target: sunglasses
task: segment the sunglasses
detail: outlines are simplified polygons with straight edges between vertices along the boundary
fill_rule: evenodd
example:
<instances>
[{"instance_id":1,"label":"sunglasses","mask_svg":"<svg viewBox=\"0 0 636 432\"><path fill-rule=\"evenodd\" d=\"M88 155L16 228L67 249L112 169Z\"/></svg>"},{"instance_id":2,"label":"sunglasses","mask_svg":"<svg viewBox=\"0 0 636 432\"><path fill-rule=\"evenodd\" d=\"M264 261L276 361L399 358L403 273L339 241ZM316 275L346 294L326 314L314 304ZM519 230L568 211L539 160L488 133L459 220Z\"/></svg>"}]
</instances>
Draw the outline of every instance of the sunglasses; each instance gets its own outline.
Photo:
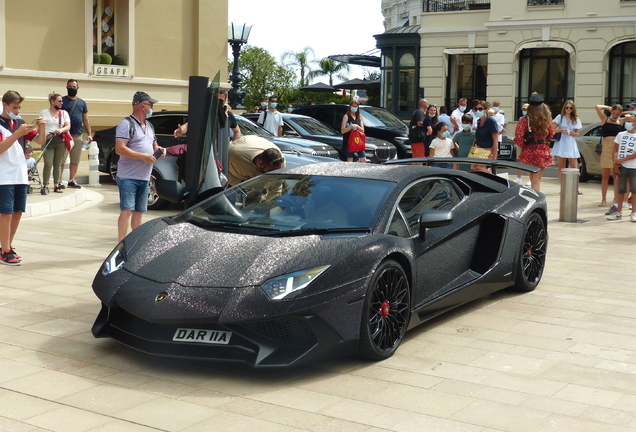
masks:
<instances>
[{"instance_id":1,"label":"sunglasses","mask_svg":"<svg viewBox=\"0 0 636 432\"><path fill-rule=\"evenodd\" d=\"M481 108L474 108L478 111L482 111L485 109Z\"/></svg>"},{"instance_id":2,"label":"sunglasses","mask_svg":"<svg viewBox=\"0 0 636 432\"><path fill-rule=\"evenodd\" d=\"M272 161L271 160L271 164L276 165L281 165L285 160L285 158L283 157L276 159Z\"/></svg>"},{"instance_id":3,"label":"sunglasses","mask_svg":"<svg viewBox=\"0 0 636 432\"><path fill-rule=\"evenodd\" d=\"M565 109L567 110L571 110L574 108L570 106L566 106Z\"/></svg>"}]
</instances>

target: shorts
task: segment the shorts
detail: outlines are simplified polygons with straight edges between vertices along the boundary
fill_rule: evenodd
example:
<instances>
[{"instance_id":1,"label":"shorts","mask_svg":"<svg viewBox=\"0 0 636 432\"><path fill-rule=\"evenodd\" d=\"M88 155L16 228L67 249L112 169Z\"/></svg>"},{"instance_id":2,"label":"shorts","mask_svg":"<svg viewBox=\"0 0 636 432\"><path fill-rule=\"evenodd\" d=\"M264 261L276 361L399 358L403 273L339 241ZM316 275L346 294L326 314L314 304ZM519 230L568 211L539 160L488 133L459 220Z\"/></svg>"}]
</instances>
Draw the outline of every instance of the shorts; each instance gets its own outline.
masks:
<instances>
[{"instance_id":1,"label":"shorts","mask_svg":"<svg viewBox=\"0 0 636 432\"><path fill-rule=\"evenodd\" d=\"M420 143L411 143L412 154L412 158L422 158L426 156L425 153L425 146L423 142L418 142Z\"/></svg>"},{"instance_id":2,"label":"shorts","mask_svg":"<svg viewBox=\"0 0 636 432\"><path fill-rule=\"evenodd\" d=\"M449 163L435 163L433 166L437 168L440 168L451 169L452 167L453 166Z\"/></svg>"},{"instance_id":3,"label":"shorts","mask_svg":"<svg viewBox=\"0 0 636 432\"><path fill-rule=\"evenodd\" d=\"M26 202L28 185L0 185L0 214L11 214L19 212L26 212Z\"/></svg>"},{"instance_id":4,"label":"shorts","mask_svg":"<svg viewBox=\"0 0 636 432\"><path fill-rule=\"evenodd\" d=\"M349 152L347 149L346 154L347 158L352 158L356 157L361 158L366 158L366 154L365 151Z\"/></svg>"},{"instance_id":5,"label":"shorts","mask_svg":"<svg viewBox=\"0 0 636 432\"><path fill-rule=\"evenodd\" d=\"M618 193L623 194L627 192L627 180L629 177L630 185L630 192L636 193L636 168L626 168L621 166L619 170L618 177Z\"/></svg>"},{"instance_id":6,"label":"shorts","mask_svg":"<svg viewBox=\"0 0 636 432\"><path fill-rule=\"evenodd\" d=\"M149 181L130 179L126 179L118 177L116 179L119 190L120 202L120 210L131 211L145 213L147 210L149 186Z\"/></svg>"},{"instance_id":7,"label":"shorts","mask_svg":"<svg viewBox=\"0 0 636 432\"><path fill-rule=\"evenodd\" d=\"M82 134L79 135L72 135L74 144L74 146L69 153L70 155L70 161L72 164L79 165L81 159L83 144Z\"/></svg>"}]
</instances>

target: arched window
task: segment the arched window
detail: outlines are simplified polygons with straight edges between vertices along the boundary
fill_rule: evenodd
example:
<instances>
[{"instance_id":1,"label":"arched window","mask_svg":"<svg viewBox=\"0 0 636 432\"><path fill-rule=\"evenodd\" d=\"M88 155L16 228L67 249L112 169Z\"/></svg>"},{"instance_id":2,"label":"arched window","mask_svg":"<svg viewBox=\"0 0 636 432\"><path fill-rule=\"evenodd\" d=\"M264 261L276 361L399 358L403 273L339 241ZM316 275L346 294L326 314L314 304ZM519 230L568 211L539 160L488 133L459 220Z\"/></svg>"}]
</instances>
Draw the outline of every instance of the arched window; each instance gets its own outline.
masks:
<instances>
[{"instance_id":1,"label":"arched window","mask_svg":"<svg viewBox=\"0 0 636 432\"><path fill-rule=\"evenodd\" d=\"M609 84L607 105L612 105L618 103L625 105L630 102L636 100L636 42L626 42L615 46L611 49L609 57L609 75L608 84Z\"/></svg>"}]
</instances>

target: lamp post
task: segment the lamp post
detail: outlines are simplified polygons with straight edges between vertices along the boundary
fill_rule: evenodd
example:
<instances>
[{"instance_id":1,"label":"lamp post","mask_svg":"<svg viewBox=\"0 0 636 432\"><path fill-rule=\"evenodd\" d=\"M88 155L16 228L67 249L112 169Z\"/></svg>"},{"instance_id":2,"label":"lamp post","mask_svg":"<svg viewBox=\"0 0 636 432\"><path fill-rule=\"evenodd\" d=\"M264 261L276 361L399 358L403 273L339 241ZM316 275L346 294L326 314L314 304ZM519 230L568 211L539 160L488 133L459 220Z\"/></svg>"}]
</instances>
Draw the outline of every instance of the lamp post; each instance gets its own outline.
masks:
<instances>
[{"instance_id":1,"label":"lamp post","mask_svg":"<svg viewBox=\"0 0 636 432\"><path fill-rule=\"evenodd\" d=\"M229 92L229 102L232 109L244 109L242 102L245 95L245 92L239 90L241 82L242 81L239 72L239 58L241 45L246 44L252 27L252 25L248 26L244 24L242 25L236 25L232 22L228 27L228 43L232 46L233 58L234 56L233 68L231 76L231 89Z\"/></svg>"}]
</instances>

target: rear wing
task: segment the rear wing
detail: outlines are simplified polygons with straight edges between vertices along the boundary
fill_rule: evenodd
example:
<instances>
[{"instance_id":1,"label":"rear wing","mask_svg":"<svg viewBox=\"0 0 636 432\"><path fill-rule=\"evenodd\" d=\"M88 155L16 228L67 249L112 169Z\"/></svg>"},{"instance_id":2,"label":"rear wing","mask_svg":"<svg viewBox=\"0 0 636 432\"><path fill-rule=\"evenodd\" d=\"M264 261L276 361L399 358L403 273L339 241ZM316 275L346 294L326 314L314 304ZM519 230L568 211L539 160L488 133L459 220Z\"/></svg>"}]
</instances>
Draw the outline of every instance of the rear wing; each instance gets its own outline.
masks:
<instances>
[{"instance_id":1,"label":"rear wing","mask_svg":"<svg viewBox=\"0 0 636 432\"><path fill-rule=\"evenodd\" d=\"M491 159L464 158L452 157L441 157L437 158L422 158L396 159L384 162L384 164L408 164L421 163L422 165L431 166L437 163L450 163L467 164L484 165L492 169L491 170L492 174L497 175L497 168L509 168L534 173L539 172L541 168L517 162Z\"/></svg>"}]
</instances>

